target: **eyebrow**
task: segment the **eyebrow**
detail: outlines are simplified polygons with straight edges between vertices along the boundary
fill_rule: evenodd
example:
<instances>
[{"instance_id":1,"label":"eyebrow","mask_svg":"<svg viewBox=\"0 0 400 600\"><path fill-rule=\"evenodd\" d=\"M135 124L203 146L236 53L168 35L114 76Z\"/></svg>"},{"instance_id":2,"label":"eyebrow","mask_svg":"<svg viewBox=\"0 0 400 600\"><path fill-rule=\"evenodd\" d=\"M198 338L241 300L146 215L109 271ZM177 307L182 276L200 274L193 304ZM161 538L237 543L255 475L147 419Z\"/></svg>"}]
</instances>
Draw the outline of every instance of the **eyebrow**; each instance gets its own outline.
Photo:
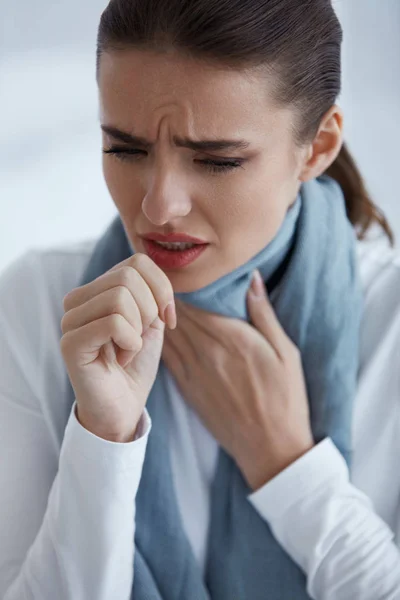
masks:
<instances>
[{"instance_id":1,"label":"eyebrow","mask_svg":"<svg viewBox=\"0 0 400 600\"><path fill-rule=\"evenodd\" d=\"M182 138L175 136L173 138L174 144L178 147L182 147L198 151L240 150L246 149L250 146L249 142L240 139L236 140L220 139L195 141L188 138ZM122 131L115 127L101 124L101 129L107 134L119 141L146 149L150 149L152 145L149 141L141 137L133 135L127 132Z\"/></svg>"}]
</instances>

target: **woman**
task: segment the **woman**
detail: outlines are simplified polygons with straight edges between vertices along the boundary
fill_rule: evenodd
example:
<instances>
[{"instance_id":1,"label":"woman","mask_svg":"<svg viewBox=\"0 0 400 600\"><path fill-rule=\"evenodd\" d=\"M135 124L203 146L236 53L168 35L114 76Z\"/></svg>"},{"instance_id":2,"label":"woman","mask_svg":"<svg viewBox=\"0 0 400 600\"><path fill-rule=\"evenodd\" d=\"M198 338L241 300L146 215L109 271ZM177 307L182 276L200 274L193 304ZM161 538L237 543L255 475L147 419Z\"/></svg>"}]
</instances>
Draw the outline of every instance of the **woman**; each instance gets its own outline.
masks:
<instances>
[{"instance_id":1,"label":"woman","mask_svg":"<svg viewBox=\"0 0 400 600\"><path fill-rule=\"evenodd\" d=\"M103 14L99 28L97 69L106 181L119 215L99 241L25 254L5 271L0 281L1 389L1 437L7 460L1 461L0 588L3 599L165 599L400 598L400 557L396 543L400 485L396 476L398 378L397 371L400 277L398 256L381 242L359 242L355 259L352 223L362 240L371 226L379 224L392 241L390 227L368 197L359 174L342 140L343 116L335 101L340 89L340 27L329 1L287 0L263 2L112 0ZM162 248L165 235L178 232L192 238L167 239L177 247ZM356 391L354 420L351 424L352 395ZM361 346L358 350L358 330L362 315Z\"/></svg>"}]
</instances>

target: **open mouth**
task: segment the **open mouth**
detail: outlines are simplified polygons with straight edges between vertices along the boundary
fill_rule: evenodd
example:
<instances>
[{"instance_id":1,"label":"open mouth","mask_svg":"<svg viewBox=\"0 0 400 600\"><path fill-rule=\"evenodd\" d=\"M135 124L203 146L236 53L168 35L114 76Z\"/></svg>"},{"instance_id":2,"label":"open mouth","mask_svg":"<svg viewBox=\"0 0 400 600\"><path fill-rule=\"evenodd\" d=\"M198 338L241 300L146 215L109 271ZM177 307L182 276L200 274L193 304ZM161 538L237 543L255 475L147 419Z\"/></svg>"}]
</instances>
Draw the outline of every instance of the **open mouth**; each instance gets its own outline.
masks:
<instances>
[{"instance_id":1,"label":"open mouth","mask_svg":"<svg viewBox=\"0 0 400 600\"><path fill-rule=\"evenodd\" d=\"M152 240L144 239L143 242L146 252L159 267L169 269L180 268L188 265L198 258L207 248L211 244L177 243L172 243L157 242Z\"/></svg>"},{"instance_id":2,"label":"open mouth","mask_svg":"<svg viewBox=\"0 0 400 600\"><path fill-rule=\"evenodd\" d=\"M174 251L183 251L194 247L200 245L200 244L189 243L179 242L164 242L154 241L154 243L167 250Z\"/></svg>"}]
</instances>

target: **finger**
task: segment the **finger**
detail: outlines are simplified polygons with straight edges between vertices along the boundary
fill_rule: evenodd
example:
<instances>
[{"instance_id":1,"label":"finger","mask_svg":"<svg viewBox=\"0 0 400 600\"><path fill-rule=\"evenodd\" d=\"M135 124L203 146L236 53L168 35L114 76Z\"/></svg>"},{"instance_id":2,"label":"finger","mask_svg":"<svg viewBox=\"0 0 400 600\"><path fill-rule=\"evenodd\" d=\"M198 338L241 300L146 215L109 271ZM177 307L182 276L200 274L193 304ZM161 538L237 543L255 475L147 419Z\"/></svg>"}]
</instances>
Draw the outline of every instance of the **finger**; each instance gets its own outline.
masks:
<instances>
[{"instance_id":1,"label":"finger","mask_svg":"<svg viewBox=\"0 0 400 600\"><path fill-rule=\"evenodd\" d=\"M86 324L97 320L112 314L119 314L124 317L137 332L142 336L143 330L141 313L134 298L131 293L126 287L121 286L117 286L106 290L79 306L70 310L64 314L61 323L61 328L63 335L69 331L80 328Z\"/></svg>"},{"instance_id":2,"label":"finger","mask_svg":"<svg viewBox=\"0 0 400 600\"><path fill-rule=\"evenodd\" d=\"M151 290L160 308L164 308L171 302L175 301L173 288L171 283L164 271L149 257L145 254L141 253L137 253L113 268L112 267L111 271L118 269L126 263L137 271L147 283Z\"/></svg>"},{"instance_id":3,"label":"finger","mask_svg":"<svg viewBox=\"0 0 400 600\"><path fill-rule=\"evenodd\" d=\"M250 286L247 297L248 312L253 325L266 339L282 360L286 351L289 339L278 319L268 296L265 285L259 274L252 280L256 282ZM260 278L257 283L258 276ZM253 292L256 291L257 295Z\"/></svg>"},{"instance_id":4,"label":"finger","mask_svg":"<svg viewBox=\"0 0 400 600\"><path fill-rule=\"evenodd\" d=\"M140 351L143 343L142 339L130 324L120 315L113 314L94 322L89 323L79 329L71 331L65 334L61 340L60 345L64 358L71 356L78 360L78 366L82 367L90 363L97 358L100 348L108 344L108 342L114 342L119 348L135 354Z\"/></svg>"},{"instance_id":5,"label":"finger","mask_svg":"<svg viewBox=\"0 0 400 600\"><path fill-rule=\"evenodd\" d=\"M122 296L124 287L132 297L140 314L141 324L140 330L145 331L153 322L159 313L159 308L151 290L138 271L130 267L125 266L111 273L105 275L84 286L76 289L76 293L72 300L64 300L64 306L68 311L79 307L96 298L108 290L114 290L115 296ZM122 304L121 300L118 304Z\"/></svg>"},{"instance_id":6,"label":"finger","mask_svg":"<svg viewBox=\"0 0 400 600\"><path fill-rule=\"evenodd\" d=\"M74 289L64 297L64 310L69 310L89 300L94 296L116 285L126 285L134 297L138 296L138 303L145 318L145 323L148 327L148 314L154 314L154 302L157 306L157 313L165 322L165 309L170 302L174 303L174 295L172 285L165 273L145 254L138 253L119 263L93 281Z\"/></svg>"}]
</instances>

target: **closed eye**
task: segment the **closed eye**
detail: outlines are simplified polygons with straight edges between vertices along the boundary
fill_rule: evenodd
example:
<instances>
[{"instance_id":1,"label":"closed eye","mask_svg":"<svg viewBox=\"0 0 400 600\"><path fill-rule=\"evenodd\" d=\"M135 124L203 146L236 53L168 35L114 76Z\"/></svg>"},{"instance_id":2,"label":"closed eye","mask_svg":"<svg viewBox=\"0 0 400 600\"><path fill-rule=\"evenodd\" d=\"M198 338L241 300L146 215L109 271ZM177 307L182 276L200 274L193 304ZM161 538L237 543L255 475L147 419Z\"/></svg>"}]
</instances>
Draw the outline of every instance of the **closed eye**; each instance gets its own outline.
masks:
<instances>
[{"instance_id":1,"label":"closed eye","mask_svg":"<svg viewBox=\"0 0 400 600\"><path fill-rule=\"evenodd\" d=\"M213 173L229 171L243 166L245 159L240 159L220 160L220 161L209 159L208 159L194 161L202 165L209 171ZM108 149L103 149L103 153L115 156L119 160L124 162L129 161L136 161L147 154L146 151L135 149L114 146Z\"/></svg>"},{"instance_id":2,"label":"closed eye","mask_svg":"<svg viewBox=\"0 0 400 600\"><path fill-rule=\"evenodd\" d=\"M118 160L130 160L132 156L143 155L147 153L141 150L125 148L112 147L109 149L103 149L103 153L117 156Z\"/></svg>"}]
</instances>

